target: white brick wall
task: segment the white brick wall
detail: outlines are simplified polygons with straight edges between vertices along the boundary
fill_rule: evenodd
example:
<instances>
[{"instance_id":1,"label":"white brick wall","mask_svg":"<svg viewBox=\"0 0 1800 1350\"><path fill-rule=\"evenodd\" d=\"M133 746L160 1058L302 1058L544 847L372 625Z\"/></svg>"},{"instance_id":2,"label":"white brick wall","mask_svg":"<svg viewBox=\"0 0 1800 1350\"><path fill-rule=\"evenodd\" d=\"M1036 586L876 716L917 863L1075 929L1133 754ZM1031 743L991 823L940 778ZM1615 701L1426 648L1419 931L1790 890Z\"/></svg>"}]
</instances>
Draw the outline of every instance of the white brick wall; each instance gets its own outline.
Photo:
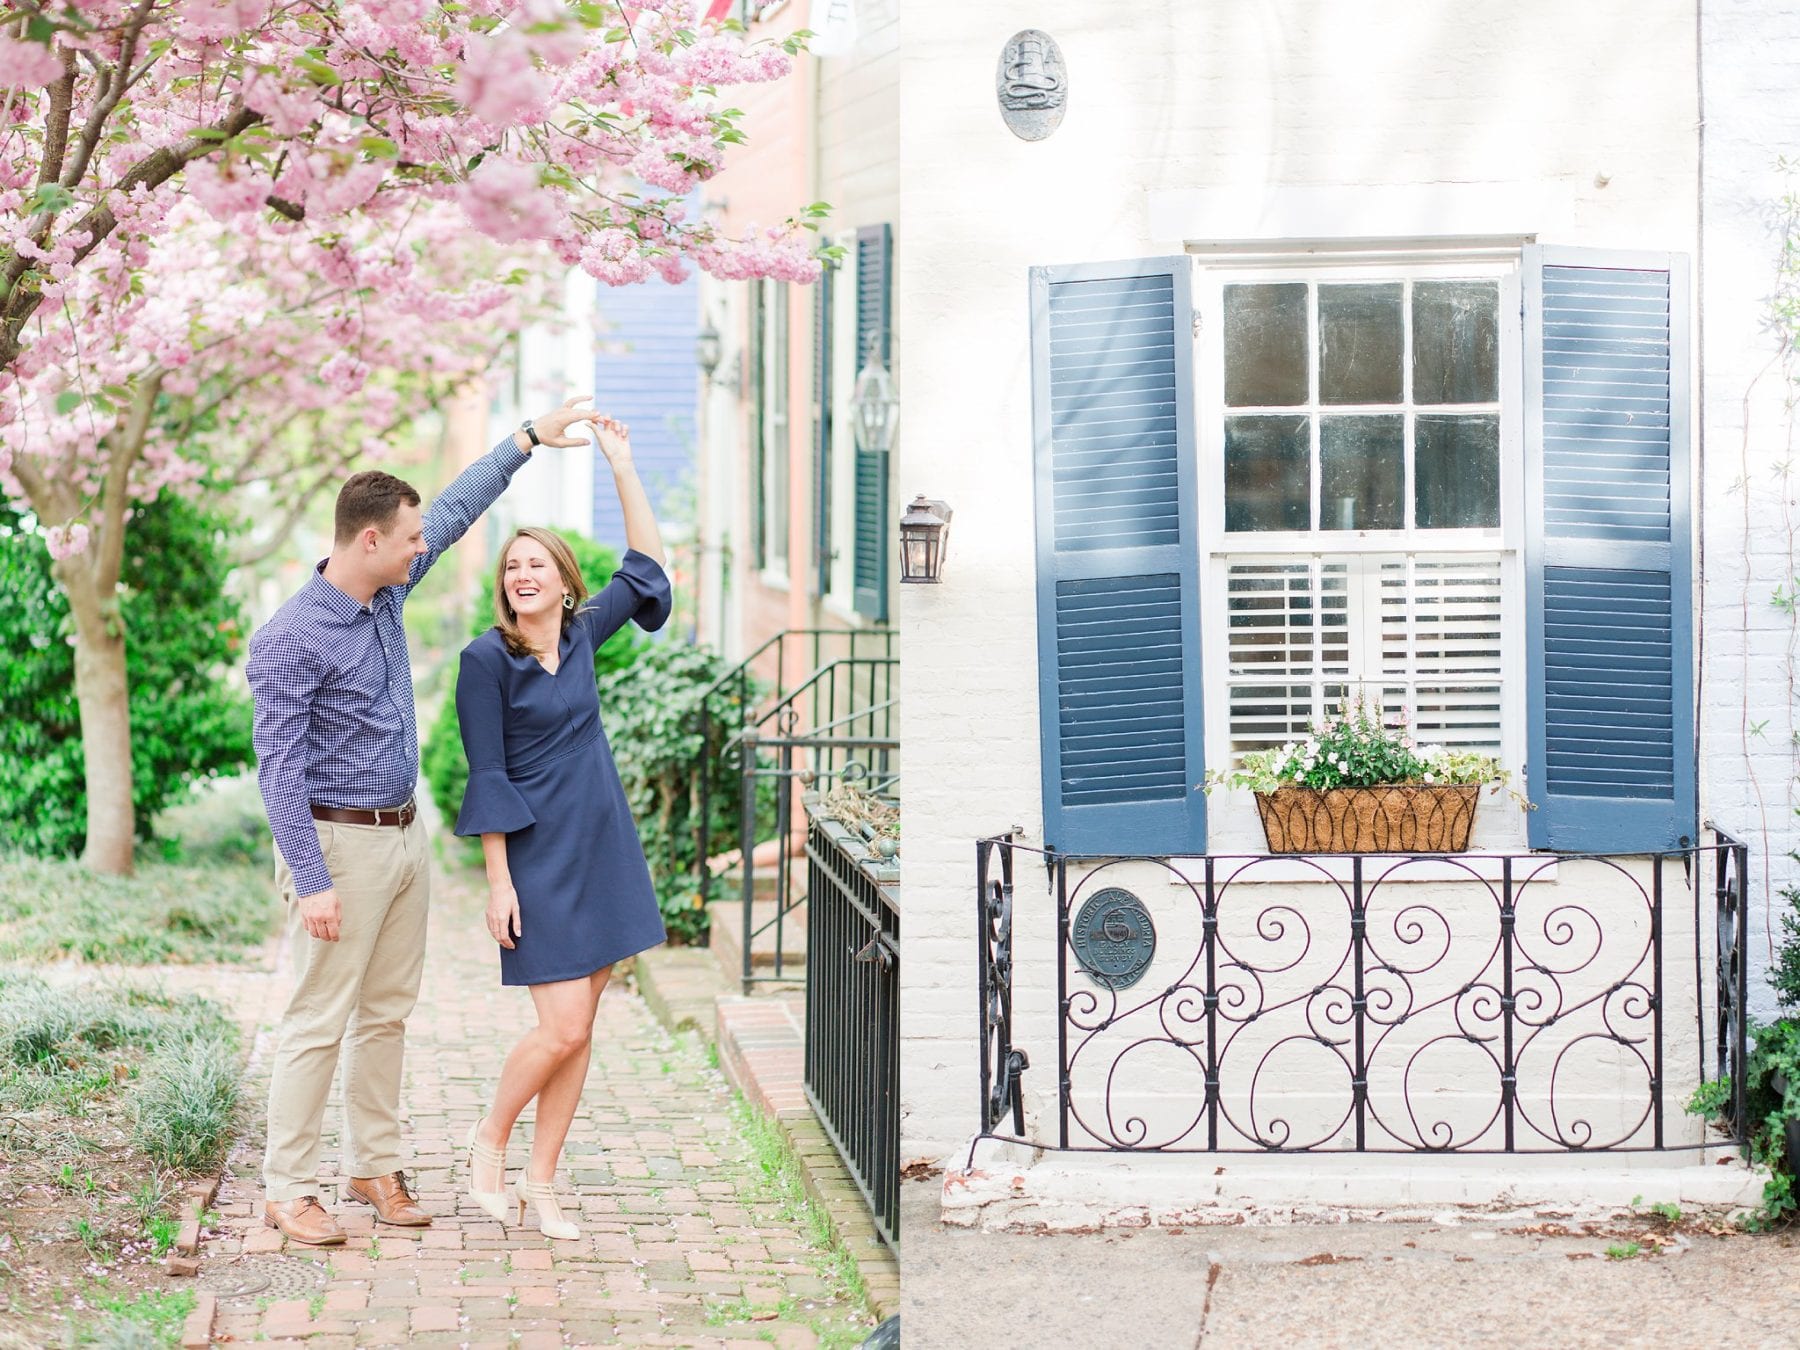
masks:
<instances>
[{"instance_id":1,"label":"white brick wall","mask_svg":"<svg viewBox=\"0 0 1800 1350\"><path fill-rule=\"evenodd\" d=\"M1774 205L1794 184L1778 172L1777 158L1800 153L1800 10L1767 0L1704 4L1699 44L1705 101L1700 268L1704 341L1702 427L1705 446L1701 792L1705 813L1752 845L1752 1007L1768 1016L1774 1003L1761 974L1771 950L1769 923L1783 908L1775 889L1797 877L1789 852L1800 843L1792 807L1795 763L1794 623L1770 602L1777 585L1791 587L1795 571L1796 481L1784 467L1796 457L1795 426L1784 401L1794 393L1766 320L1780 243ZM1756 736L1745 727L1765 720L1767 730Z\"/></svg>"},{"instance_id":2,"label":"white brick wall","mask_svg":"<svg viewBox=\"0 0 1800 1350\"><path fill-rule=\"evenodd\" d=\"M1178 252L1184 240L1149 236L1150 195L1223 187L1268 198L1277 189L1391 184L1450 201L1512 187L1554 204L1538 227L1547 242L1695 251L1697 207L1695 26L1692 3L1553 3L1319 6L1283 3L1197 6L1166 0L1116 7L1061 0L1000 0L974 7L938 0L908 0L902 58L902 214L908 239L899 272L900 325L910 336L899 377L907 405L901 491L946 498L957 512L943 586L902 588L907 697L904 1155L944 1155L975 1128L974 837L1020 825L1040 840L1027 284L1029 266ZM1006 37L1024 26L1046 29L1062 46L1071 75L1068 116L1052 139L1028 145L1006 131L994 103L994 66ZM1019 878L1019 1003L1035 1111L1054 1101L1052 911L1038 872ZM1430 231L1399 208L1387 228L1398 235Z\"/></svg>"}]
</instances>

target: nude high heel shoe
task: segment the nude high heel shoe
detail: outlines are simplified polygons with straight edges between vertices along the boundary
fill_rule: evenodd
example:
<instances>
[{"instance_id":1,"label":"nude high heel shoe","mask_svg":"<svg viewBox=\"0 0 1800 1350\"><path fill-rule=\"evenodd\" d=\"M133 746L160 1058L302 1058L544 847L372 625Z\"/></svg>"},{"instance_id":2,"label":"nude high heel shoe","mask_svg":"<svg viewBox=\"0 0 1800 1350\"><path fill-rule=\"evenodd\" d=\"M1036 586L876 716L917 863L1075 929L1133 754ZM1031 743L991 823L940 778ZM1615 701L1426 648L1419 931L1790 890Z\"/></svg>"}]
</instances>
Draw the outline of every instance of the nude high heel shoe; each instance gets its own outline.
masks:
<instances>
[{"instance_id":1,"label":"nude high heel shoe","mask_svg":"<svg viewBox=\"0 0 1800 1350\"><path fill-rule=\"evenodd\" d=\"M469 1151L468 1166L469 1177L468 1196L482 1210L495 1220L504 1224L507 1218L507 1195L505 1189L489 1192L480 1191L476 1185L476 1164L499 1169L504 1188L505 1157L502 1151L496 1150L478 1139L479 1122L471 1126L467 1141Z\"/></svg>"},{"instance_id":2,"label":"nude high heel shoe","mask_svg":"<svg viewBox=\"0 0 1800 1350\"><path fill-rule=\"evenodd\" d=\"M579 1227L563 1218L554 1190L553 1182L530 1181L523 1171L517 1179L513 1188L513 1195L517 1205L519 1225L523 1225L527 1205L535 1205L538 1214L540 1229L545 1236L569 1241L582 1235Z\"/></svg>"}]
</instances>

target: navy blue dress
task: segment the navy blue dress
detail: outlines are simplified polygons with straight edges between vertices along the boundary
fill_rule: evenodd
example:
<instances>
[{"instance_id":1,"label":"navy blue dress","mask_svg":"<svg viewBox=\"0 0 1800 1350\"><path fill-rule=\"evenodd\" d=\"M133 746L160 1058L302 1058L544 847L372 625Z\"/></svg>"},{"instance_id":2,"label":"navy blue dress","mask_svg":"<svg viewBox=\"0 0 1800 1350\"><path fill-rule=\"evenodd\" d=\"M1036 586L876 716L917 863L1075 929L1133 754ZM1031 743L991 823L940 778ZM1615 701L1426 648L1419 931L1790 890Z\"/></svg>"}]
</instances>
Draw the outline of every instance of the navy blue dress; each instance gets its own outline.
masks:
<instances>
[{"instance_id":1,"label":"navy blue dress","mask_svg":"<svg viewBox=\"0 0 1800 1350\"><path fill-rule=\"evenodd\" d=\"M613 579L578 611L561 639L560 663L554 675L534 657L509 654L497 627L474 639L462 653L455 703L470 771L455 834L506 833L509 872L518 897L522 932L512 950L500 949L503 985L530 985L579 978L663 942L666 936L651 879L625 794L600 723L594 664L595 649L629 620L650 631L661 627L671 613L671 587L662 567L643 553L628 549Z\"/></svg>"}]
</instances>

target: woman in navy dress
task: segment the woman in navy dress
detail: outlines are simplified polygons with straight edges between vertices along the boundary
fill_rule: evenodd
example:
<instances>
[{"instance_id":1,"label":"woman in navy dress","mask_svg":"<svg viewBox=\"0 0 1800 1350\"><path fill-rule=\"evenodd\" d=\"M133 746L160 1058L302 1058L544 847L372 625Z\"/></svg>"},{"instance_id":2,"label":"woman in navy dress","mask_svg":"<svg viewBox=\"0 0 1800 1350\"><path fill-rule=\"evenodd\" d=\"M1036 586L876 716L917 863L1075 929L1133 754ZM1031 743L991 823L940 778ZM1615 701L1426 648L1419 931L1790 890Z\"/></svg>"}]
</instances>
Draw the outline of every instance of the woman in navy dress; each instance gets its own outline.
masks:
<instances>
[{"instance_id":1,"label":"woman in navy dress","mask_svg":"<svg viewBox=\"0 0 1800 1350\"><path fill-rule=\"evenodd\" d=\"M539 1021L505 1060L494 1103L468 1137L471 1199L498 1220L535 1206L545 1235L575 1239L580 1230L562 1217L551 1182L584 1085L597 1004L614 963L666 940L647 864L600 721L594 662L595 649L630 620L655 631L671 614L671 591L654 514L633 466L627 430L613 419L599 418L595 429L619 491L628 548L613 579L590 600L569 546L547 529L518 530L501 556L495 587L496 624L463 651L455 699L470 773L455 833L480 836L490 890L486 927L499 946L503 984L528 986ZM535 1096L537 1103L530 1161L509 1196L504 1190L506 1141L517 1118Z\"/></svg>"}]
</instances>

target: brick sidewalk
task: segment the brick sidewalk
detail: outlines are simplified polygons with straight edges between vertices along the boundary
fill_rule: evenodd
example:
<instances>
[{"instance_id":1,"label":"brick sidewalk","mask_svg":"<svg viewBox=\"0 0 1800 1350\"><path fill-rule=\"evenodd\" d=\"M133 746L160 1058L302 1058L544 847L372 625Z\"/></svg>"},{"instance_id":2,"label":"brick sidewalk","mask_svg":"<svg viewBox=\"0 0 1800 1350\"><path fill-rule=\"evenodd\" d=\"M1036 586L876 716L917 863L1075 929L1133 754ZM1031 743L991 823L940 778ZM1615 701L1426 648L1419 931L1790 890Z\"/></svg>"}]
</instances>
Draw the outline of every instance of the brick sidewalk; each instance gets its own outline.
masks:
<instances>
[{"instance_id":1,"label":"brick sidewalk","mask_svg":"<svg viewBox=\"0 0 1800 1350\"><path fill-rule=\"evenodd\" d=\"M603 997L586 1095L569 1140L558 1186L584 1236L568 1243L543 1239L530 1216L524 1229L504 1229L463 1199L462 1141L492 1090L505 1051L532 1022L527 994L499 986L497 953L480 928L477 877L440 870L434 880L433 916L421 1002L408 1025L406 1108L418 1194L437 1222L426 1231L377 1227L368 1208L337 1203L335 1181L326 1177L327 1201L351 1236L345 1247L315 1250L288 1243L261 1225L260 1154L267 1053L252 1058L252 1125L219 1195L222 1229L204 1245L200 1286L219 1291L214 1339L307 1339L313 1346L420 1345L851 1346L871 1323L817 1263L818 1253L768 1185L731 1112L731 1093L695 1038L663 1032L638 995L618 985ZM511 1142L513 1171L524 1164L530 1116ZM327 1169L335 1168L337 1109L328 1112Z\"/></svg>"}]
</instances>

